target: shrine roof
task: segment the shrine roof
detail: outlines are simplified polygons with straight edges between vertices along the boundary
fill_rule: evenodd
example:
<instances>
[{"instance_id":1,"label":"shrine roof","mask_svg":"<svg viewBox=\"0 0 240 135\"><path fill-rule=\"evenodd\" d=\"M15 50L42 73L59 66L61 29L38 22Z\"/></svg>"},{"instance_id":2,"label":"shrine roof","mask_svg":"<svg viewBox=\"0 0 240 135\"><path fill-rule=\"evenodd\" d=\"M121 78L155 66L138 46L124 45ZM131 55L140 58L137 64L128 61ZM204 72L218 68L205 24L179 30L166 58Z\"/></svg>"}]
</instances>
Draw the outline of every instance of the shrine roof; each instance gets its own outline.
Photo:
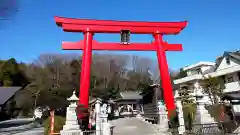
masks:
<instances>
[{"instance_id":1,"label":"shrine roof","mask_svg":"<svg viewBox=\"0 0 240 135\"><path fill-rule=\"evenodd\" d=\"M0 87L0 105L2 105L6 103L20 88L21 90L21 87Z\"/></svg>"},{"instance_id":2,"label":"shrine roof","mask_svg":"<svg viewBox=\"0 0 240 135\"><path fill-rule=\"evenodd\" d=\"M122 99L127 99L125 100L134 99L142 99L142 97L139 92L129 91L124 91L126 92L121 92L120 95Z\"/></svg>"}]
</instances>

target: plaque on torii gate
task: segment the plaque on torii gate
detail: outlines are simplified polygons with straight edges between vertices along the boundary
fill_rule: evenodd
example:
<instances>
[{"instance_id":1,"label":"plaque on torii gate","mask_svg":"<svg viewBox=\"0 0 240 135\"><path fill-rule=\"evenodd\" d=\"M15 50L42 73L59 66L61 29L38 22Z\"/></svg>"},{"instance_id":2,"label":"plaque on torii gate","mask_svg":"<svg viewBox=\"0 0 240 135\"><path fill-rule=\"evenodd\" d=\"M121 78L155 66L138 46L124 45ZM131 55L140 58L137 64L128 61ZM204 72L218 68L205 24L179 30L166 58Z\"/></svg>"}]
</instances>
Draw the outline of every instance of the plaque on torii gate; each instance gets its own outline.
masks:
<instances>
[{"instance_id":1,"label":"plaque on torii gate","mask_svg":"<svg viewBox=\"0 0 240 135\"><path fill-rule=\"evenodd\" d=\"M98 50L121 51L156 51L159 67L161 80L164 91L164 101L166 105L168 112L168 116L170 116L171 112L175 110L174 98L172 88L170 76L166 56L166 51L182 51L182 44L169 44L163 40L163 35L175 35L180 33L187 25L187 21L179 22L145 22L123 21L102 20L80 19L60 17L55 17L55 20L58 26L62 27L65 32L80 32L84 34L84 39L78 42L62 42L62 49L67 50L83 50L81 73L79 103L82 104L86 108L88 108L89 97L90 81L90 73L92 57L92 50ZM117 43L105 42L96 42L93 38L94 33L117 33L121 34L121 42ZM129 42L130 34L152 34L155 40L151 43L133 43Z\"/></svg>"}]
</instances>

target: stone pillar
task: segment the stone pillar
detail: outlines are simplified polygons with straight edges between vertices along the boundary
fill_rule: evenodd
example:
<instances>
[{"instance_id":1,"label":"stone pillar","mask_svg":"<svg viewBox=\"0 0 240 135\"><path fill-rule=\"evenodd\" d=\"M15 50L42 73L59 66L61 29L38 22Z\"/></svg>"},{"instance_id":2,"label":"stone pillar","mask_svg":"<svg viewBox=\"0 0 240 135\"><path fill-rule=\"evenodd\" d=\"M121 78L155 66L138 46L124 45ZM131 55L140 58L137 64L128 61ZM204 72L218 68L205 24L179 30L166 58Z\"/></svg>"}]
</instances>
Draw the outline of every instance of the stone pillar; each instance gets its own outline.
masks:
<instances>
[{"instance_id":1,"label":"stone pillar","mask_svg":"<svg viewBox=\"0 0 240 135\"><path fill-rule=\"evenodd\" d=\"M63 135L82 135L82 131L80 129L80 125L78 123L76 111L77 105L77 101L79 100L76 96L74 91L72 96L69 99L68 97L68 101L70 101L70 105L67 108L66 121L64 127L63 125L63 130L60 131L60 134Z\"/></svg>"},{"instance_id":2,"label":"stone pillar","mask_svg":"<svg viewBox=\"0 0 240 135\"><path fill-rule=\"evenodd\" d=\"M110 131L111 126L110 123L106 122L104 123L102 123L102 135L111 135L111 129Z\"/></svg>"},{"instance_id":3,"label":"stone pillar","mask_svg":"<svg viewBox=\"0 0 240 135\"><path fill-rule=\"evenodd\" d=\"M100 113L101 121L101 130L102 128L101 132L102 130L102 135L110 135L111 134L110 129L111 126L109 122L108 124L108 115L107 111L108 109L108 105L107 104L103 104L101 108L101 115Z\"/></svg>"},{"instance_id":4,"label":"stone pillar","mask_svg":"<svg viewBox=\"0 0 240 135\"><path fill-rule=\"evenodd\" d=\"M142 107L140 101L138 101L136 105L136 114L137 112L136 117L142 119L142 113L143 115Z\"/></svg>"},{"instance_id":5,"label":"stone pillar","mask_svg":"<svg viewBox=\"0 0 240 135\"><path fill-rule=\"evenodd\" d=\"M140 110L137 110L137 114L136 117L142 119L143 118Z\"/></svg>"},{"instance_id":6,"label":"stone pillar","mask_svg":"<svg viewBox=\"0 0 240 135\"><path fill-rule=\"evenodd\" d=\"M178 116L179 124L178 133L181 135L185 133L185 126L183 113L183 109L181 101L180 97L181 98L179 95L178 90L176 90L175 97L176 101L176 105L178 109Z\"/></svg>"},{"instance_id":7,"label":"stone pillar","mask_svg":"<svg viewBox=\"0 0 240 135\"><path fill-rule=\"evenodd\" d=\"M101 99L97 98L96 101L95 107L96 117L96 135L101 135Z\"/></svg>"},{"instance_id":8,"label":"stone pillar","mask_svg":"<svg viewBox=\"0 0 240 135\"><path fill-rule=\"evenodd\" d=\"M159 116L159 131L166 132L168 132L169 127L168 122L168 114L166 108L166 107L162 101L160 101L158 102Z\"/></svg>"}]
</instances>

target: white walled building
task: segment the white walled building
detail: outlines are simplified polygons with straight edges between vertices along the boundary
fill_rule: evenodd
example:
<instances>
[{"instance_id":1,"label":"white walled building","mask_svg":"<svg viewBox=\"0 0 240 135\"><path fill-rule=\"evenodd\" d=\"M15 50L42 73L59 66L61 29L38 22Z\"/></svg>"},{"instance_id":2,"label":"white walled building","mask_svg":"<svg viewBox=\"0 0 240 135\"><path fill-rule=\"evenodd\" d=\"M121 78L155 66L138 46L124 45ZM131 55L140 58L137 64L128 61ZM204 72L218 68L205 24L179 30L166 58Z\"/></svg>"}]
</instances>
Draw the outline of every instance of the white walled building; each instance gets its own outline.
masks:
<instances>
[{"instance_id":1,"label":"white walled building","mask_svg":"<svg viewBox=\"0 0 240 135\"><path fill-rule=\"evenodd\" d=\"M225 89L222 91L225 93L229 93L238 92L238 90L240 94L240 51L236 51L234 52L224 52L224 54L216 59L216 62L201 62L191 65L184 67L183 70L187 72L187 76L179 79L174 80L174 84L179 86L177 87L179 88L184 87L191 91L194 96L195 93L193 89L195 83L198 82L201 84L201 80L210 76L213 77L217 77L222 78L225 84ZM209 99L206 95L205 97L206 103L210 103Z\"/></svg>"}]
</instances>

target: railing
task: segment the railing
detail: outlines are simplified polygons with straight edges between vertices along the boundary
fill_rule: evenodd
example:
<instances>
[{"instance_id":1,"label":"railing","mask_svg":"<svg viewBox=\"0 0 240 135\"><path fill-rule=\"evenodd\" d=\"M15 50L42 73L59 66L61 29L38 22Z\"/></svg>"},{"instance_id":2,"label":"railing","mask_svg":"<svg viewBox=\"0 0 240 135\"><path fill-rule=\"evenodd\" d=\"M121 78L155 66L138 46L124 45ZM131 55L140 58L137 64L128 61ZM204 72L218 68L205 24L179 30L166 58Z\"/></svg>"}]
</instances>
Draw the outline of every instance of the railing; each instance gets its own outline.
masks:
<instances>
[{"instance_id":1,"label":"railing","mask_svg":"<svg viewBox=\"0 0 240 135\"><path fill-rule=\"evenodd\" d=\"M87 130L85 131L81 131L84 133L81 135L97 135L97 132L101 133L98 135L103 135L103 131L101 130L102 131L91 130ZM111 126L113 127L110 127L110 135L113 135L114 131L113 133L113 128L114 130L115 126Z\"/></svg>"},{"instance_id":2,"label":"railing","mask_svg":"<svg viewBox=\"0 0 240 135\"><path fill-rule=\"evenodd\" d=\"M96 135L97 130L96 132L96 130L90 130L88 131L83 131L83 135ZM98 131L99 132L101 133L101 131Z\"/></svg>"},{"instance_id":3,"label":"railing","mask_svg":"<svg viewBox=\"0 0 240 135\"><path fill-rule=\"evenodd\" d=\"M79 135L80 133L81 135L96 135L96 130L86 130L86 131L82 131L82 134L81 134L81 132L75 132L75 133L71 133L71 135ZM49 133L49 135L60 135L59 131L58 133ZM100 135L102 135L100 134ZM101 132L100 132L101 133Z\"/></svg>"}]
</instances>

